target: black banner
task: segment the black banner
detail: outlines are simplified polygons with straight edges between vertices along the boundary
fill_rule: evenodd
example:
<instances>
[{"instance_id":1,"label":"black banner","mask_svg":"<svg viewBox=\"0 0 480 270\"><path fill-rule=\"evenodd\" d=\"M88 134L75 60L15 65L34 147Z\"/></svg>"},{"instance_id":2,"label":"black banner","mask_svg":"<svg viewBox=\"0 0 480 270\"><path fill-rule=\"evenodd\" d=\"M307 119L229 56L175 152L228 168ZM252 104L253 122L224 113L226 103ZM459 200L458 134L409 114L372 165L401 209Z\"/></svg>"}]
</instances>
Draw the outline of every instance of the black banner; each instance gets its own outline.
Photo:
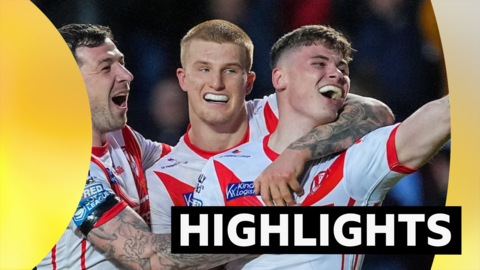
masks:
<instances>
[{"instance_id":1,"label":"black banner","mask_svg":"<svg viewBox=\"0 0 480 270\"><path fill-rule=\"evenodd\" d=\"M461 207L172 207L172 253L190 253L291 254L461 254Z\"/></svg>"}]
</instances>

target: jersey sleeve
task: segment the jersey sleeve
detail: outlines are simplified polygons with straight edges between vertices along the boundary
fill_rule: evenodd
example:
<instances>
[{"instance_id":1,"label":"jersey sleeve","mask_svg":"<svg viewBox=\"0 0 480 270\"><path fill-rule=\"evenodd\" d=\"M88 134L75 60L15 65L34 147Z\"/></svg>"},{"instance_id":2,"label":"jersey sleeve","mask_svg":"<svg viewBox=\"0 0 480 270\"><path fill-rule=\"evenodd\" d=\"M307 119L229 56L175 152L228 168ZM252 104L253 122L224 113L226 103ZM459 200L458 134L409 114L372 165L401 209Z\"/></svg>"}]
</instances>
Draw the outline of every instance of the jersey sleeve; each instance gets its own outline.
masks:
<instances>
[{"instance_id":1,"label":"jersey sleeve","mask_svg":"<svg viewBox=\"0 0 480 270\"><path fill-rule=\"evenodd\" d=\"M347 191L351 194L353 198L360 199L370 202L381 202L392 187L405 176L416 171L416 169L409 168L403 165L398 162L395 144L395 135L399 124L380 128L366 135L358 142L347 151L346 169Z\"/></svg>"},{"instance_id":2,"label":"jersey sleeve","mask_svg":"<svg viewBox=\"0 0 480 270\"><path fill-rule=\"evenodd\" d=\"M278 124L278 109L276 97L276 94L270 94L272 95L266 96L262 99L256 99L246 102L249 122L252 134L256 137L262 137L272 133L276 128Z\"/></svg>"},{"instance_id":3,"label":"jersey sleeve","mask_svg":"<svg viewBox=\"0 0 480 270\"><path fill-rule=\"evenodd\" d=\"M139 133L135 131L130 127L127 127L135 138L141 150L142 160L142 165L144 170L146 170L152 166L157 160L171 152L172 148L171 146L163 143L155 142L145 138Z\"/></svg>"},{"instance_id":4,"label":"jersey sleeve","mask_svg":"<svg viewBox=\"0 0 480 270\"><path fill-rule=\"evenodd\" d=\"M214 164L214 158L210 158L204 167L200 175L196 184L192 206L225 206L223 194L220 185L218 177Z\"/></svg>"},{"instance_id":5,"label":"jersey sleeve","mask_svg":"<svg viewBox=\"0 0 480 270\"><path fill-rule=\"evenodd\" d=\"M111 219L128 205L119 198L116 195L110 184L109 178L110 176L114 177L113 173L107 169L104 170L94 163L91 162L88 176L84 190L79 204L72 219L73 223L79 228L82 233L86 236L90 230L103 224Z\"/></svg>"},{"instance_id":6,"label":"jersey sleeve","mask_svg":"<svg viewBox=\"0 0 480 270\"><path fill-rule=\"evenodd\" d=\"M171 207L174 206L166 188L164 184L159 177L152 168L147 170L146 175L149 192L150 205L151 217L151 228L152 232L157 234L162 233L171 233Z\"/></svg>"}]
</instances>

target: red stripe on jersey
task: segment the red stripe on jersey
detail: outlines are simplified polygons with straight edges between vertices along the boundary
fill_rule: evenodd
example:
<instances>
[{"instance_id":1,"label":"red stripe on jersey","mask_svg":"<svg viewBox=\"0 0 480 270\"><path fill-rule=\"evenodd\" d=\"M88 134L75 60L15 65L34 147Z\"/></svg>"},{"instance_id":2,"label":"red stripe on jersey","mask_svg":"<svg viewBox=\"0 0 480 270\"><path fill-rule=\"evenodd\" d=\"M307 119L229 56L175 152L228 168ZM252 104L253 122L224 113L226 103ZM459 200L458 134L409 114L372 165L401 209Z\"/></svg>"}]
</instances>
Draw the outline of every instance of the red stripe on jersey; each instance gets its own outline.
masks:
<instances>
[{"instance_id":1,"label":"red stripe on jersey","mask_svg":"<svg viewBox=\"0 0 480 270\"><path fill-rule=\"evenodd\" d=\"M140 147L136 139L133 134L133 129L132 131L130 127L126 126L122 129L122 133L125 143L125 155L131 167L134 179L138 194L140 204L140 208L138 212L143 219L150 225L149 215L150 209L150 205L148 197L148 193L147 184L144 174L143 170L142 155Z\"/></svg>"},{"instance_id":2,"label":"red stripe on jersey","mask_svg":"<svg viewBox=\"0 0 480 270\"><path fill-rule=\"evenodd\" d=\"M119 197L123 200L132 208L135 208L139 205L135 202L131 199L128 195L126 195L118 184L119 183L114 183L112 182L109 174L106 168L100 161L93 157L91 157L91 161L95 163L98 167L100 167L106 176L110 183L112 189L116 194Z\"/></svg>"},{"instance_id":3,"label":"red stripe on jersey","mask_svg":"<svg viewBox=\"0 0 480 270\"><path fill-rule=\"evenodd\" d=\"M301 205L305 206L310 206L316 203L322 199L332 191L338 184L343 178L343 172L346 153L347 152L343 152L332 164L329 169L330 171L329 175L324 176L318 188L313 194L309 193Z\"/></svg>"},{"instance_id":4,"label":"red stripe on jersey","mask_svg":"<svg viewBox=\"0 0 480 270\"><path fill-rule=\"evenodd\" d=\"M354 206L354 205L356 201L355 199L354 201L354 199L350 197L349 202L348 201L347 206Z\"/></svg>"},{"instance_id":5,"label":"red stripe on jersey","mask_svg":"<svg viewBox=\"0 0 480 270\"><path fill-rule=\"evenodd\" d=\"M380 203L374 203L373 207L374 205L374 207L379 206Z\"/></svg>"},{"instance_id":6,"label":"red stripe on jersey","mask_svg":"<svg viewBox=\"0 0 480 270\"><path fill-rule=\"evenodd\" d=\"M162 143L161 142L162 148L161 158L162 157L163 157L168 154L172 151L172 147L169 145Z\"/></svg>"},{"instance_id":7,"label":"red stripe on jersey","mask_svg":"<svg viewBox=\"0 0 480 270\"><path fill-rule=\"evenodd\" d=\"M356 254L355 257L354 265L353 270L357 269L356 268L357 262L358 262L358 258L359 254Z\"/></svg>"},{"instance_id":8,"label":"red stripe on jersey","mask_svg":"<svg viewBox=\"0 0 480 270\"><path fill-rule=\"evenodd\" d=\"M194 187L187 184L167 174L156 171L154 172L159 178L163 183L171 198L175 206L187 206L184 196L184 194L194 192Z\"/></svg>"},{"instance_id":9,"label":"red stripe on jersey","mask_svg":"<svg viewBox=\"0 0 480 270\"><path fill-rule=\"evenodd\" d=\"M228 149L219 151L210 151L204 150L192 144L189 137L189 131L191 126L189 123L186 134L184 135L184 139L185 143L193 152L207 160L213 156L230 150L248 142L249 142L250 138L249 136L250 134L250 130L249 125L246 132L244 136L240 142L236 145Z\"/></svg>"},{"instance_id":10,"label":"red stripe on jersey","mask_svg":"<svg viewBox=\"0 0 480 270\"><path fill-rule=\"evenodd\" d=\"M102 225L110 220L123 210L128 205L123 201L121 201L118 203L102 215L100 219L98 220L94 226L94 228L96 228Z\"/></svg>"},{"instance_id":11,"label":"red stripe on jersey","mask_svg":"<svg viewBox=\"0 0 480 270\"><path fill-rule=\"evenodd\" d=\"M51 257L52 269L55 270L57 269L56 260L56 244L52 249L51 253Z\"/></svg>"},{"instance_id":12,"label":"red stripe on jersey","mask_svg":"<svg viewBox=\"0 0 480 270\"><path fill-rule=\"evenodd\" d=\"M342 255L341 270L344 270L344 264L345 258L345 254L342 254Z\"/></svg>"},{"instance_id":13,"label":"red stripe on jersey","mask_svg":"<svg viewBox=\"0 0 480 270\"><path fill-rule=\"evenodd\" d=\"M401 164L398 160L396 149L395 140L395 136L398 129L399 125L395 127L391 133L387 142L387 158L390 170L391 170L398 173L405 174L409 174L414 172L418 170L419 169L416 169L410 168Z\"/></svg>"},{"instance_id":14,"label":"red stripe on jersey","mask_svg":"<svg viewBox=\"0 0 480 270\"><path fill-rule=\"evenodd\" d=\"M215 160L214 159L214 164L216 173L221 187L222 193L224 198L225 206L263 206L263 204L258 200L256 196L247 196L236 198L227 202L226 193L228 184L239 183L243 182L230 170L221 163Z\"/></svg>"},{"instance_id":15,"label":"red stripe on jersey","mask_svg":"<svg viewBox=\"0 0 480 270\"><path fill-rule=\"evenodd\" d=\"M264 151L267 156L272 162L277 159L280 155L272 150L268 147L268 142L270 137L270 133L269 135L265 136L263 140L263 147Z\"/></svg>"},{"instance_id":16,"label":"red stripe on jersey","mask_svg":"<svg viewBox=\"0 0 480 270\"><path fill-rule=\"evenodd\" d=\"M81 269L84 270L86 269L85 263L86 259L85 257L86 249L86 239L83 239L81 245L82 249L81 260Z\"/></svg>"},{"instance_id":17,"label":"red stripe on jersey","mask_svg":"<svg viewBox=\"0 0 480 270\"><path fill-rule=\"evenodd\" d=\"M92 147L92 154L98 157L102 157L103 155L107 154L108 150L108 140L103 146L99 147Z\"/></svg>"},{"instance_id":18,"label":"red stripe on jersey","mask_svg":"<svg viewBox=\"0 0 480 270\"><path fill-rule=\"evenodd\" d=\"M268 102L267 102L264 109L264 113L266 125L267 129L270 134L274 132L278 124L278 119L276 115L275 115Z\"/></svg>"}]
</instances>

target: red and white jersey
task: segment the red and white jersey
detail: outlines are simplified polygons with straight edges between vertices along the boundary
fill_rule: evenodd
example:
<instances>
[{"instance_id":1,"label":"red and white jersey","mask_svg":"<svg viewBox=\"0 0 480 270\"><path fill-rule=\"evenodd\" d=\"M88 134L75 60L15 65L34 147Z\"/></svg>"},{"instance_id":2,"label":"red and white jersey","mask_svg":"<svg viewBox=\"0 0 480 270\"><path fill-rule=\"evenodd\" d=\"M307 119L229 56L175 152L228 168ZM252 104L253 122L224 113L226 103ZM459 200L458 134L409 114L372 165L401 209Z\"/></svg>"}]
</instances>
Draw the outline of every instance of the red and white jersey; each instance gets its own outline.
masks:
<instances>
[{"instance_id":1,"label":"red and white jersey","mask_svg":"<svg viewBox=\"0 0 480 270\"><path fill-rule=\"evenodd\" d=\"M380 205L389 190L403 177L416 170L399 164L396 153L395 142L395 135L398 125L378 129L368 134L358 141L346 151L328 158L316 160L306 164L305 173L299 179L304 189L304 195L295 199L305 206L374 206ZM232 150L215 156L208 161L202 172L195 189L194 198L195 205L202 206L264 206L260 196L255 196L253 182L269 164L279 156L268 147L269 134L265 137ZM246 264L243 269L292 269L292 262L295 262L294 269L309 269L356 270L361 269L364 255L353 254L323 255L263 255Z\"/></svg>"},{"instance_id":2,"label":"red and white jersey","mask_svg":"<svg viewBox=\"0 0 480 270\"><path fill-rule=\"evenodd\" d=\"M171 206L188 206L192 205L193 194L195 185L202 169L209 158L224 151L215 152L202 150L191 143L187 132L170 153L161 159L153 166L146 171L146 175L150 197L151 213L151 228L153 233L170 233L171 227ZM237 146L267 135L274 131L278 123L278 112L276 99L276 95L272 94L261 99L246 102L249 125L248 129L243 139Z\"/></svg>"},{"instance_id":3,"label":"red and white jersey","mask_svg":"<svg viewBox=\"0 0 480 270\"><path fill-rule=\"evenodd\" d=\"M93 147L92 152L88 178L85 187L79 206L63 235L51 251L37 266L38 270L47 269L51 270L62 269L128 269L86 240L78 227L92 211L106 201L107 196L113 194L122 200L103 214L95 225L97 227L111 219L128 205L148 221L149 217L149 201L144 174L144 169L152 166L154 162L171 151L171 146L147 140L127 126L121 130L113 132L107 134L107 143L101 147ZM95 205L93 209L87 210L86 204Z\"/></svg>"}]
</instances>

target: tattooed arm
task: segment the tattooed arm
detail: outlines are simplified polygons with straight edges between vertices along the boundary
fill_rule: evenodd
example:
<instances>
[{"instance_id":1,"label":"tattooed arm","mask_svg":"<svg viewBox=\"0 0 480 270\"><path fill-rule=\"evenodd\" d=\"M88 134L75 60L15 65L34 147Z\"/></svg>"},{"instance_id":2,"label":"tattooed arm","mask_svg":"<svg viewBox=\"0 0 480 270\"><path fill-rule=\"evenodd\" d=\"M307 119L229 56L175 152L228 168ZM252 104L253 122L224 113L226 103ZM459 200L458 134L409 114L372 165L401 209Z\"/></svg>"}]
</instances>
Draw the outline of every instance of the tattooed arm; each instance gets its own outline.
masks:
<instances>
[{"instance_id":1,"label":"tattooed arm","mask_svg":"<svg viewBox=\"0 0 480 270\"><path fill-rule=\"evenodd\" d=\"M261 174L254 182L256 193L261 192L261 196L264 202L269 206L277 205L278 206L293 205L295 202L291 193L292 190L299 195L303 194L303 190L297 180L297 176L303 171L305 163L309 160L324 157L345 150L357 140L366 134L380 127L393 124L394 118L390 109L384 104L377 100L352 94L349 94L343 108L337 120L331 123L317 127L293 143L270 165Z\"/></svg>"},{"instance_id":2,"label":"tattooed arm","mask_svg":"<svg viewBox=\"0 0 480 270\"><path fill-rule=\"evenodd\" d=\"M171 254L171 234L153 234L145 222L131 208L127 207L106 223L90 231L87 238L91 243L109 254L123 264L131 269L144 269L148 270L167 269L209 269L244 256L236 254Z\"/></svg>"}]
</instances>

